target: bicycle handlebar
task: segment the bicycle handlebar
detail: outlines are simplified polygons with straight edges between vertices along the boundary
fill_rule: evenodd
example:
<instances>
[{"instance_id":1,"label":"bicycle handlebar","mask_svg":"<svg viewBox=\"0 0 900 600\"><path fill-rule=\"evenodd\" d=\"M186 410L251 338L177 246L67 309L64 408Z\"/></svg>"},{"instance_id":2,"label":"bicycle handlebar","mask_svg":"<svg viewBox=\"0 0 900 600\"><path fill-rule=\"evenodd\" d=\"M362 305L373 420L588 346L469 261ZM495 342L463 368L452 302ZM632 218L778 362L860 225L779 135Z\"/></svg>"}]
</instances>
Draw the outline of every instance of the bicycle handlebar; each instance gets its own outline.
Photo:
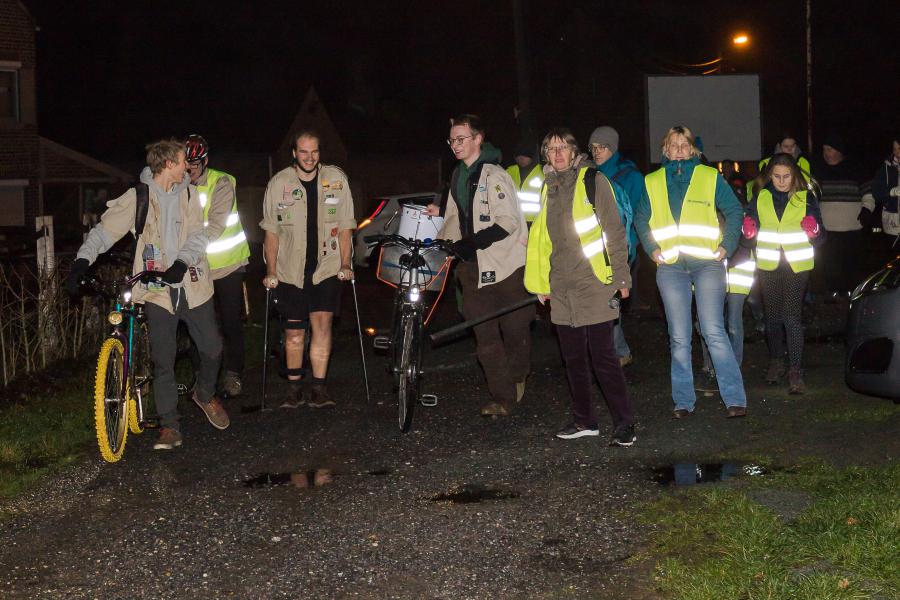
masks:
<instances>
[{"instance_id":1,"label":"bicycle handlebar","mask_svg":"<svg viewBox=\"0 0 900 600\"><path fill-rule=\"evenodd\" d=\"M79 281L79 285L89 287L104 296L115 296L115 292L108 292L105 288L111 285L117 286L123 282L125 287L132 288L136 282L147 283L154 280L161 283L164 272L160 271L142 271L128 277L123 280L105 281L92 276L90 277L85 276Z\"/></svg>"},{"instance_id":2,"label":"bicycle handlebar","mask_svg":"<svg viewBox=\"0 0 900 600\"><path fill-rule=\"evenodd\" d=\"M453 242L447 240L435 239L417 240L406 238L397 234L374 234L376 235L364 236L363 239L366 243L375 245L385 243L391 245L397 245L411 251L416 250L433 248L442 250L458 258L452 247Z\"/></svg>"}]
</instances>

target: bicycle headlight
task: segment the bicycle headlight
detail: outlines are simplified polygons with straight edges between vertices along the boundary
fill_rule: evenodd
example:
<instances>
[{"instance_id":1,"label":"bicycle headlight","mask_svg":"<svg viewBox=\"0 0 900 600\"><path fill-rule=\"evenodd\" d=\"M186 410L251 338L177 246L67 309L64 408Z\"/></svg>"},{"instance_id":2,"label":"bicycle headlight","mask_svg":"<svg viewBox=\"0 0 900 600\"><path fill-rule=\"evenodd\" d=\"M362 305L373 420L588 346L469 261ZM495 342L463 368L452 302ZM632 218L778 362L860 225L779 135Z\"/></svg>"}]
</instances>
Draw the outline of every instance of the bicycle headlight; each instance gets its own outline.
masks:
<instances>
[{"instance_id":1,"label":"bicycle headlight","mask_svg":"<svg viewBox=\"0 0 900 600\"><path fill-rule=\"evenodd\" d=\"M409 300L412 302L417 302L420 297L420 291L418 287L412 286L409 291Z\"/></svg>"},{"instance_id":2,"label":"bicycle headlight","mask_svg":"<svg viewBox=\"0 0 900 600\"><path fill-rule=\"evenodd\" d=\"M130 290L128 290L123 292L123 299L125 303L131 302L130 301L132 297L132 294Z\"/></svg>"},{"instance_id":3,"label":"bicycle headlight","mask_svg":"<svg viewBox=\"0 0 900 600\"><path fill-rule=\"evenodd\" d=\"M121 311L111 311L108 315L107 319L110 324L114 325L118 325L122 323L123 317Z\"/></svg>"}]
</instances>

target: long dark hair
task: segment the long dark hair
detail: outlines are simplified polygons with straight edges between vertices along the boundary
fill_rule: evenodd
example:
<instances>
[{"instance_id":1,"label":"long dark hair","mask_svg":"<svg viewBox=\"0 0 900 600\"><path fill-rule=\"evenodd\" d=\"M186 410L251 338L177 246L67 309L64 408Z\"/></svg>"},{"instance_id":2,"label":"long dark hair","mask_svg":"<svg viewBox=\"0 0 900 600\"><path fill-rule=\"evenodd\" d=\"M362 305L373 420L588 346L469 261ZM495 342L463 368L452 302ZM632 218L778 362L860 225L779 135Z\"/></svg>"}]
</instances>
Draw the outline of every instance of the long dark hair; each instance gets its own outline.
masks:
<instances>
[{"instance_id":1,"label":"long dark hair","mask_svg":"<svg viewBox=\"0 0 900 600\"><path fill-rule=\"evenodd\" d=\"M792 184L788 195L792 197L797 193L807 189L807 182L805 176L792 155L785 153L776 153L769 161L764 169L757 177L754 184L755 195L758 195L760 191L768 185L772 178L772 173L775 166L785 166L790 169L792 176Z\"/></svg>"}]
</instances>

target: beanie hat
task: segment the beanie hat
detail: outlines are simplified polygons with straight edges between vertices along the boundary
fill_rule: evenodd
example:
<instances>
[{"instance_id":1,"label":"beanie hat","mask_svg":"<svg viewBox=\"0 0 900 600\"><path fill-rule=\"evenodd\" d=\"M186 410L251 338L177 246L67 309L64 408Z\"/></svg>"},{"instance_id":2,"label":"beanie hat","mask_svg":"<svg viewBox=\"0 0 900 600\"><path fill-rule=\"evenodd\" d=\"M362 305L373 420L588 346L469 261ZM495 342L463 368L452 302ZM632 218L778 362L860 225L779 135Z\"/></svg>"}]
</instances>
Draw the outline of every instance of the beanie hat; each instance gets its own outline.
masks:
<instances>
[{"instance_id":1,"label":"beanie hat","mask_svg":"<svg viewBox=\"0 0 900 600\"><path fill-rule=\"evenodd\" d=\"M602 126L595 129L590 136L589 141L589 146L593 144L600 144L607 145L612 153L618 152L619 139L619 135L615 129L609 126Z\"/></svg>"},{"instance_id":2,"label":"beanie hat","mask_svg":"<svg viewBox=\"0 0 900 600\"><path fill-rule=\"evenodd\" d=\"M536 144L526 143L520 143L515 150L514 156L526 156L535 159L537 155L536 148Z\"/></svg>"},{"instance_id":3,"label":"beanie hat","mask_svg":"<svg viewBox=\"0 0 900 600\"><path fill-rule=\"evenodd\" d=\"M843 154L847 154L845 144L842 136L835 132L830 132L823 137L823 146L825 145L829 146Z\"/></svg>"}]
</instances>

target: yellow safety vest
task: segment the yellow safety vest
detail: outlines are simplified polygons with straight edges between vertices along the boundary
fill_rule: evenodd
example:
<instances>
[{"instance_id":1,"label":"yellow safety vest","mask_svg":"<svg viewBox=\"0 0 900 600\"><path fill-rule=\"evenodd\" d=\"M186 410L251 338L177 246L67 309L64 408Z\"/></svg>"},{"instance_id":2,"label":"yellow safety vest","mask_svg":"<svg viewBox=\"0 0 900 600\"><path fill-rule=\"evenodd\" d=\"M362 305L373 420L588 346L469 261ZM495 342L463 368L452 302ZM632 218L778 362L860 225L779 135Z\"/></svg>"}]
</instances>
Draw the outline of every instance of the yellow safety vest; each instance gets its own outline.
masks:
<instances>
[{"instance_id":1,"label":"yellow safety vest","mask_svg":"<svg viewBox=\"0 0 900 600\"><path fill-rule=\"evenodd\" d=\"M593 272L599 281L608 284L612 282L612 270L605 245L605 237L593 206L588 198L584 183L584 175L590 167L583 167L578 172L573 199L572 213L575 230L579 237L583 253L590 263ZM536 294L550 294L550 285L549 280L552 245L546 222L547 217L546 188L541 194L541 209L536 218L529 234L527 249L524 281L527 291Z\"/></svg>"},{"instance_id":2,"label":"yellow safety vest","mask_svg":"<svg viewBox=\"0 0 900 600\"><path fill-rule=\"evenodd\" d=\"M515 184L517 191L517 197L520 209L526 221L532 223L541 209L540 197L541 189L543 185L544 178L542 165L538 161L523 180L520 175L520 169L518 165L513 165L505 169Z\"/></svg>"},{"instance_id":3,"label":"yellow safety vest","mask_svg":"<svg viewBox=\"0 0 900 600\"><path fill-rule=\"evenodd\" d=\"M211 197L217 182L221 177L227 177L231 182L235 192L230 214L228 216L225 229L217 240L211 240L207 247L207 258L211 269L218 269L241 263L250 256L250 250L239 217L236 198L236 181L234 177L224 172L208 168L206 185L197 187L199 194L200 202L204 212L204 225L208 227L208 215Z\"/></svg>"},{"instance_id":4,"label":"yellow safety vest","mask_svg":"<svg viewBox=\"0 0 900 600\"><path fill-rule=\"evenodd\" d=\"M806 215L806 204L807 194L805 190L798 192L792 196L787 205L780 221L776 214L771 193L763 188L757 199L757 209L760 221L760 229L757 235L757 265L761 270L771 271L777 269L782 251L794 273L812 270L814 266L814 250L805 231L801 228L801 221Z\"/></svg>"},{"instance_id":5,"label":"yellow safety vest","mask_svg":"<svg viewBox=\"0 0 900 600\"><path fill-rule=\"evenodd\" d=\"M754 277L756 266L756 262L751 254L750 258L727 268L726 282L727 284L726 289L728 293L735 293L749 295L751 289L754 282Z\"/></svg>"},{"instance_id":6,"label":"yellow safety vest","mask_svg":"<svg viewBox=\"0 0 900 600\"><path fill-rule=\"evenodd\" d=\"M699 258L714 259L714 255L722 240L715 208L715 195L718 173L716 169L702 165L696 165L684 198L679 223L676 224L670 208L664 167L644 177L651 207L650 226L651 232L660 249L662 260L667 264L674 264L681 253Z\"/></svg>"},{"instance_id":7,"label":"yellow safety vest","mask_svg":"<svg viewBox=\"0 0 900 600\"><path fill-rule=\"evenodd\" d=\"M808 184L811 178L811 169L809 163L805 157L801 156L797 161L797 164ZM747 197L748 199L752 198L755 182L752 178L746 183L747 193ZM758 169L761 174L762 172L771 159L771 157L768 157L761 160L758 165Z\"/></svg>"}]
</instances>

